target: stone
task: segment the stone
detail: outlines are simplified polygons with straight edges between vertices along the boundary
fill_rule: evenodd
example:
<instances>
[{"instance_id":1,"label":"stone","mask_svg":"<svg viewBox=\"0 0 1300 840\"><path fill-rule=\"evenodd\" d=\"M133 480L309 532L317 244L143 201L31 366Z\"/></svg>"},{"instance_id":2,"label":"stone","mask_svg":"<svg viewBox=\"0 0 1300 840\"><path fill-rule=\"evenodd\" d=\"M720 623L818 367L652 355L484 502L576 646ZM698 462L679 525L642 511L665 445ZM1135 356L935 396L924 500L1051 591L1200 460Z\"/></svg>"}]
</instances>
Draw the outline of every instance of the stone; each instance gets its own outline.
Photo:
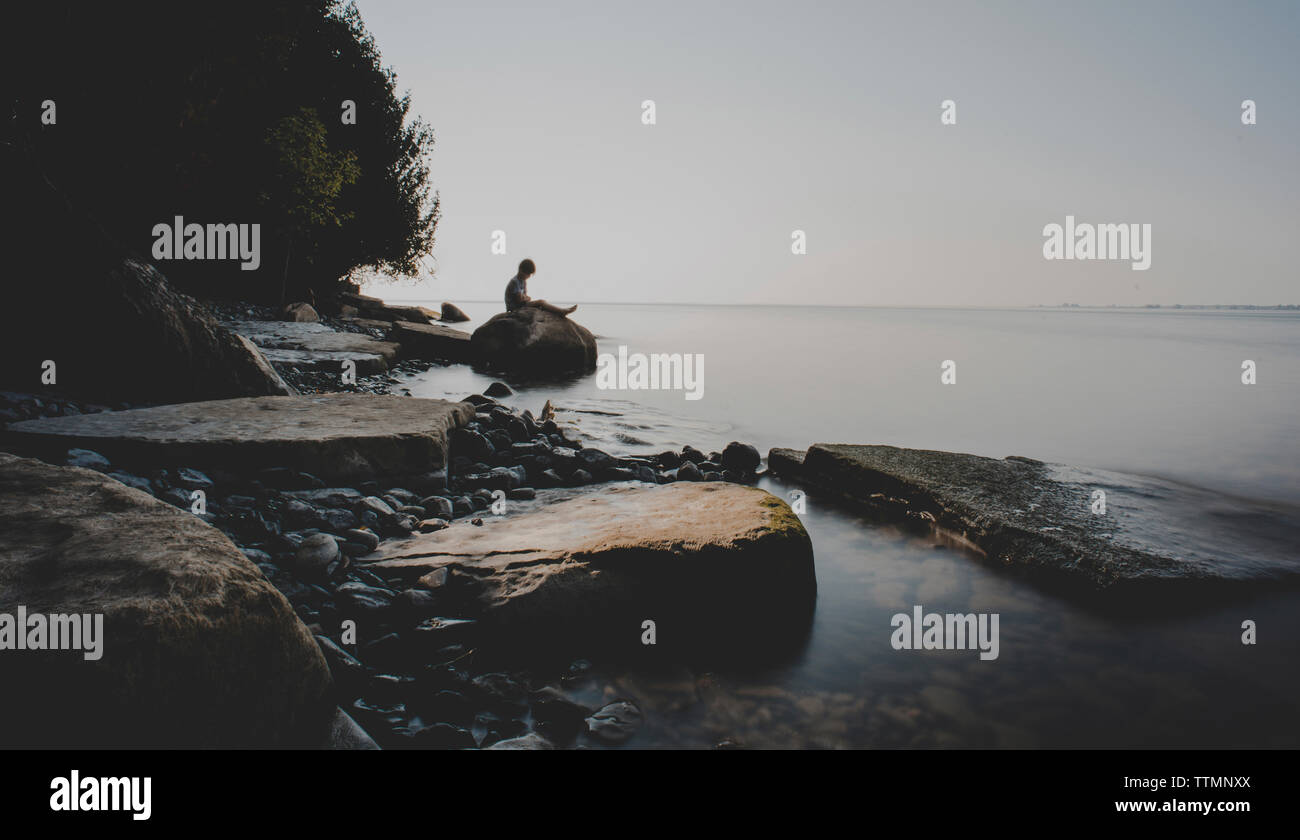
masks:
<instances>
[{"instance_id":1,"label":"stone","mask_svg":"<svg viewBox=\"0 0 1300 840\"><path fill-rule=\"evenodd\" d=\"M469 321L471 319L457 306L449 302L444 302L441 304L440 321L452 323Z\"/></svg>"},{"instance_id":2,"label":"stone","mask_svg":"<svg viewBox=\"0 0 1300 840\"><path fill-rule=\"evenodd\" d=\"M470 335L464 331L436 324L424 324L398 320L393 323L390 338L400 344L402 358L415 358L434 361L463 362L470 361L472 353Z\"/></svg>"},{"instance_id":3,"label":"stone","mask_svg":"<svg viewBox=\"0 0 1300 840\"><path fill-rule=\"evenodd\" d=\"M587 730L591 737L604 744L613 745L625 743L640 729L644 719L642 712L636 705L628 701L617 701L603 707L586 719Z\"/></svg>"},{"instance_id":4,"label":"stone","mask_svg":"<svg viewBox=\"0 0 1300 840\"><path fill-rule=\"evenodd\" d=\"M516 311L497 314L475 330L470 339L476 363L489 369L538 375L556 376L571 373L587 373L596 370L597 343L590 331L570 319L533 307L524 307Z\"/></svg>"},{"instance_id":5,"label":"stone","mask_svg":"<svg viewBox=\"0 0 1300 840\"><path fill-rule=\"evenodd\" d=\"M352 528L344 531L344 536L349 540L364 546L372 551L378 547L380 540L379 536L372 531L366 529Z\"/></svg>"},{"instance_id":6,"label":"stone","mask_svg":"<svg viewBox=\"0 0 1300 840\"><path fill-rule=\"evenodd\" d=\"M497 742L486 748L490 750L555 750L554 744L538 733L529 733L522 736Z\"/></svg>"},{"instance_id":7,"label":"stone","mask_svg":"<svg viewBox=\"0 0 1300 840\"><path fill-rule=\"evenodd\" d=\"M483 392L484 396L493 397L508 396L514 393L506 384L498 381L493 381Z\"/></svg>"},{"instance_id":8,"label":"stone","mask_svg":"<svg viewBox=\"0 0 1300 840\"><path fill-rule=\"evenodd\" d=\"M348 715L340 709L336 709L335 714L331 722L327 748L338 750L380 750L379 745Z\"/></svg>"},{"instance_id":9,"label":"stone","mask_svg":"<svg viewBox=\"0 0 1300 840\"><path fill-rule=\"evenodd\" d=\"M111 469L111 464L108 459L96 452L85 449L72 448L68 450L64 463L68 466L80 467L105 472Z\"/></svg>"},{"instance_id":10,"label":"stone","mask_svg":"<svg viewBox=\"0 0 1300 840\"><path fill-rule=\"evenodd\" d=\"M420 729L413 738L414 746L436 749L474 749L478 746L472 734L464 728L446 723L437 723Z\"/></svg>"},{"instance_id":11,"label":"stone","mask_svg":"<svg viewBox=\"0 0 1300 840\"><path fill-rule=\"evenodd\" d=\"M297 322L318 322L320 318L316 310L309 303L303 302L295 302L287 304L283 308L281 314L282 319L286 321Z\"/></svg>"},{"instance_id":12,"label":"stone","mask_svg":"<svg viewBox=\"0 0 1300 840\"><path fill-rule=\"evenodd\" d=\"M464 403L383 395L336 393L311 395L218 400L69 417L47 418L12 424L3 431L3 441L35 452L64 451L71 446L93 448L117 464L144 464L164 466L180 462L200 468L219 466L230 471L253 471L269 463L335 480L356 480L381 476L388 478L440 468L447 462L447 433L472 419L472 407Z\"/></svg>"},{"instance_id":13,"label":"stone","mask_svg":"<svg viewBox=\"0 0 1300 840\"><path fill-rule=\"evenodd\" d=\"M758 468L761 458L756 448L750 445L733 441L726 446L721 454L721 465L726 469L734 470L740 473L752 473Z\"/></svg>"},{"instance_id":14,"label":"stone","mask_svg":"<svg viewBox=\"0 0 1300 840\"><path fill-rule=\"evenodd\" d=\"M571 700L558 689L547 687L531 693L529 697L533 718L540 732L556 742L564 743L572 740L586 731L586 718L591 710Z\"/></svg>"},{"instance_id":15,"label":"stone","mask_svg":"<svg viewBox=\"0 0 1300 840\"><path fill-rule=\"evenodd\" d=\"M337 539L328 534L319 533L306 537L296 551L294 559L295 569L303 576L319 578L325 577L330 566L340 559L340 550Z\"/></svg>"},{"instance_id":16,"label":"stone","mask_svg":"<svg viewBox=\"0 0 1300 840\"><path fill-rule=\"evenodd\" d=\"M87 661L80 651L10 651L0 655L0 685L7 686L0 724L0 742L7 745L152 747L173 746L323 746L335 705L329 671L318 645L285 598L224 534L199 519L98 473L0 454L0 612L14 614L20 605L49 614L103 614L102 658Z\"/></svg>"},{"instance_id":17,"label":"stone","mask_svg":"<svg viewBox=\"0 0 1300 840\"><path fill-rule=\"evenodd\" d=\"M443 496L428 496L419 501L420 506L424 508L427 516L433 518L438 518L448 520L454 518L452 501L448 498Z\"/></svg>"},{"instance_id":18,"label":"stone","mask_svg":"<svg viewBox=\"0 0 1300 840\"><path fill-rule=\"evenodd\" d=\"M152 485L148 480L142 477L118 471L107 474L112 478L126 485L142 491L146 493L153 494Z\"/></svg>"},{"instance_id":19,"label":"stone","mask_svg":"<svg viewBox=\"0 0 1300 840\"><path fill-rule=\"evenodd\" d=\"M459 428L452 431L449 437L449 443L456 455L463 456L475 460L490 457L494 454L495 448L488 438L478 432L465 428Z\"/></svg>"},{"instance_id":20,"label":"stone","mask_svg":"<svg viewBox=\"0 0 1300 840\"><path fill-rule=\"evenodd\" d=\"M476 599L484 620L499 626L530 625L548 627L614 620L628 623L631 632L645 616L679 615L709 624L727 622L743 612L773 610L793 614L811 606L816 590L811 544L806 531L785 502L759 488L723 483L681 483L662 485L615 485L593 494L559 489L543 504L502 517L488 517L479 528L460 521L435 534L384 542L366 566L386 577L427 583L450 568L470 574L479 583Z\"/></svg>"},{"instance_id":21,"label":"stone","mask_svg":"<svg viewBox=\"0 0 1300 840\"><path fill-rule=\"evenodd\" d=\"M695 463L688 461L684 461L680 467L675 471L676 479L680 481L702 481L703 475Z\"/></svg>"}]
</instances>

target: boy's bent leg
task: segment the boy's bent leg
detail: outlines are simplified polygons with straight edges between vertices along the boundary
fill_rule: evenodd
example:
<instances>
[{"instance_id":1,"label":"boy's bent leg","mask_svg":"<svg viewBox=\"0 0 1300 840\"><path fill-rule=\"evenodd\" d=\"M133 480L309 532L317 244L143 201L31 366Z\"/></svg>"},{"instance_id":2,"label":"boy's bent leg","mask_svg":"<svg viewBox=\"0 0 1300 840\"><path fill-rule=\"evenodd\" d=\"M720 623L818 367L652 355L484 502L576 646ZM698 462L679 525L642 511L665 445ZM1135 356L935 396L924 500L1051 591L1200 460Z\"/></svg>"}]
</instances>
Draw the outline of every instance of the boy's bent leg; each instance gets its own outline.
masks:
<instances>
[{"instance_id":1,"label":"boy's bent leg","mask_svg":"<svg viewBox=\"0 0 1300 840\"><path fill-rule=\"evenodd\" d=\"M566 316L577 309L576 305L566 308L562 308L551 304L544 300L532 300L528 304L548 312L562 316Z\"/></svg>"}]
</instances>

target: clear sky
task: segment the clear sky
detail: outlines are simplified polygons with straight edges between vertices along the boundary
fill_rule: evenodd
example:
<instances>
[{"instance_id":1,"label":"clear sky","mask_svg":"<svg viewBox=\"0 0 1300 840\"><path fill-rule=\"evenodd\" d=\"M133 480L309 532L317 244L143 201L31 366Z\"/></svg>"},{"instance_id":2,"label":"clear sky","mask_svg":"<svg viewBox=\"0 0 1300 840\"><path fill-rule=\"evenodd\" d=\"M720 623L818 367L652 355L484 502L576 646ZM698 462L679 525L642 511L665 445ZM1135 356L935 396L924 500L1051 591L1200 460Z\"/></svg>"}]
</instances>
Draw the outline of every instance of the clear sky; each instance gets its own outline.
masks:
<instances>
[{"instance_id":1,"label":"clear sky","mask_svg":"<svg viewBox=\"0 0 1300 840\"><path fill-rule=\"evenodd\" d=\"M1300 277L1294 256L1300 214L1300 2L1010 2L539 2L357 0L364 21L438 141L430 164L444 205L430 275L418 283L368 289L390 298L497 299L520 258L532 257L540 267L529 292L552 301L983 306L1076 303L1300 303ZM1045 261L1043 227L1070 214L1081 222L1151 224L1151 268L1134 272L1128 262ZM957 125L941 125L941 101L955 100ZM1257 102L1257 125L1241 124L1243 99ZM791 232L806 231L807 254L791 254ZM506 232L506 256L490 253L494 230ZM656 125L642 125L642 101L655 101Z\"/></svg>"}]
</instances>

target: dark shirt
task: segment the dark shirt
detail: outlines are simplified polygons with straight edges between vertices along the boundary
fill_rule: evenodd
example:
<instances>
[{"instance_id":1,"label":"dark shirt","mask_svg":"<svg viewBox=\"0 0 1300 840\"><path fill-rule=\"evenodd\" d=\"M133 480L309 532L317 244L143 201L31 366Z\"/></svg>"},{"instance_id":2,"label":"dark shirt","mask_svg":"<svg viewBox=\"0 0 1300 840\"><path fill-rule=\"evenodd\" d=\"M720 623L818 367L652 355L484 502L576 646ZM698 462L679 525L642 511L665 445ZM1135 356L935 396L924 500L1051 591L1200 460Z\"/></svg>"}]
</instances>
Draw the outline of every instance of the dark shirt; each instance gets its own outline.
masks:
<instances>
[{"instance_id":1,"label":"dark shirt","mask_svg":"<svg viewBox=\"0 0 1300 840\"><path fill-rule=\"evenodd\" d=\"M514 311L524 306L526 301L527 291L526 285L527 280L516 275L508 283L505 292L504 300L507 311Z\"/></svg>"}]
</instances>

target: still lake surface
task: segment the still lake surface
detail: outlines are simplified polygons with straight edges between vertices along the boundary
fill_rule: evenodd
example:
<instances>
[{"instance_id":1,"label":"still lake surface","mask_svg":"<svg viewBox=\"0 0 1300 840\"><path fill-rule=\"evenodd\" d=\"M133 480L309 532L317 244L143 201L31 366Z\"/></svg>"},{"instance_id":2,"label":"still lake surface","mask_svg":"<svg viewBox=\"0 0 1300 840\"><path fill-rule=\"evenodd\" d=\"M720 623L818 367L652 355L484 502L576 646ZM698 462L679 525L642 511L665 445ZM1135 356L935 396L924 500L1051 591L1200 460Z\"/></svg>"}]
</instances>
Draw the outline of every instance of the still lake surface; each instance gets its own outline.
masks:
<instances>
[{"instance_id":1,"label":"still lake surface","mask_svg":"<svg viewBox=\"0 0 1300 840\"><path fill-rule=\"evenodd\" d=\"M583 304L573 317L597 334L601 352L703 354L703 399L686 400L682 391L605 391L590 376L564 383L522 384L504 402L537 412L548 398L587 443L618 454L648 453L689 444L710 452L732 440L802 449L815 442L890 444L1003 457L1014 454L1101 471L1159 480L1163 522L1146 535L1153 543L1248 566L1270 551L1276 563L1296 562L1295 523L1300 521L1300 460L1295 442L1300 393L1300 313L1151 310L785 308ZM586 655L595 664L595 678L572 688L587 703L630 696L643 707L648 721L633 746L712 746L724 740L757 747L1034 746L1299 746L1300 593L1266 592L1189 613L1154 604L1144 614L1110 614L1008 576L940 540L873 523L829 499L810 492L803 520L814 546L820 595L806 636L791 648L710 662L681 654L603 659L594 651L557 651L557 661ZM893 651L891 617L918 604L927 611L1000 613L1000 656L983 662L975 651ZM462 365L406 377L400 384L416 396L459 399L493 380ZM501 308L494 302L463 304L472 328ZM1243 646L1241 623L1256 621L1259 644ZM759 485L788 499L792 487L769 476ZM1257 385L1241 384L1242 361L1257 363ZM956 385L939 383L944 360L956 362ZM1250 545L1239 535L1264 536Z\"/></svg>"}]
</instances>

